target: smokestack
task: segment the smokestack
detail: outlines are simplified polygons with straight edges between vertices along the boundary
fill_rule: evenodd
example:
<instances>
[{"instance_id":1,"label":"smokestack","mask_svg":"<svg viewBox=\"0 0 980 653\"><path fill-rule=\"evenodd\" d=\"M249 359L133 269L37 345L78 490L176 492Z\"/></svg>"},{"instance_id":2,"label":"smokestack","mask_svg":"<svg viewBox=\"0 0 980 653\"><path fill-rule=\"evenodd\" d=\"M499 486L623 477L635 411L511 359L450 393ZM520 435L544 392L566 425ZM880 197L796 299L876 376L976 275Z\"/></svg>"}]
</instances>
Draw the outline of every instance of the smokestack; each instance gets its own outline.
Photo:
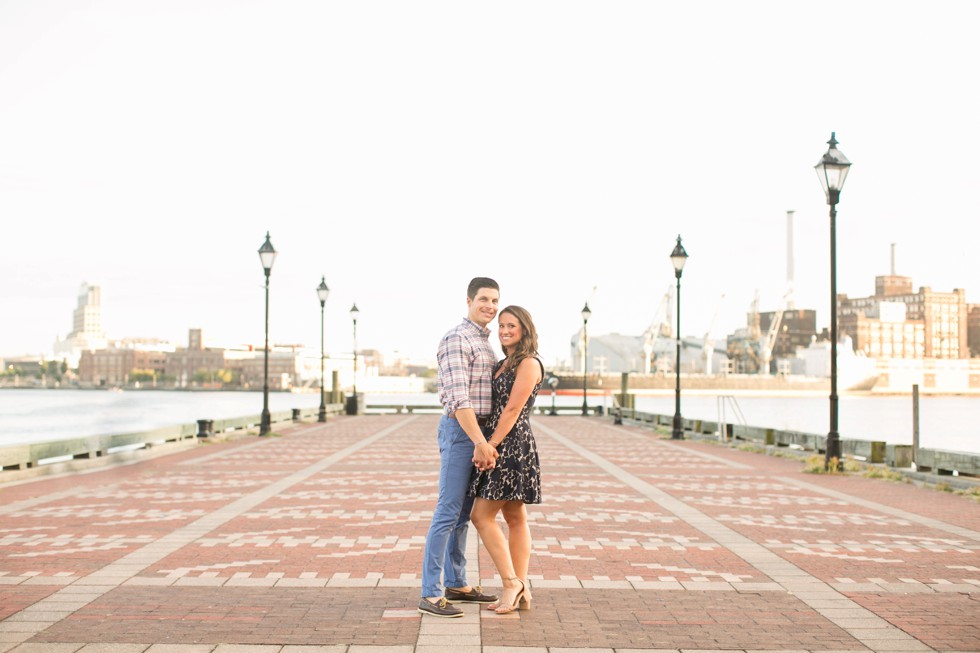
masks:
<instances>
[{"instance_id":1,"label":"smokestack","mask_svg":"<svg viewBox=\"0 0 980 653\"><path fill-rule=\"evenodd\" d=\"M787 302L786 308L791 310L795 308L795 304L793 300L794 278L794 258L793 235L793 216L795 211L788 209L787 214Z\"/></svg>"},{"instance_id":2,"label":"smokestack","mask_svg":"<svg viewBox=\"0 0 980 653\"><path fill-rule=\"evenodd\" d=\"M891 269L890 273L892 277L896 275L896 243L891 243Z\"/></svg>"}]
</instances>

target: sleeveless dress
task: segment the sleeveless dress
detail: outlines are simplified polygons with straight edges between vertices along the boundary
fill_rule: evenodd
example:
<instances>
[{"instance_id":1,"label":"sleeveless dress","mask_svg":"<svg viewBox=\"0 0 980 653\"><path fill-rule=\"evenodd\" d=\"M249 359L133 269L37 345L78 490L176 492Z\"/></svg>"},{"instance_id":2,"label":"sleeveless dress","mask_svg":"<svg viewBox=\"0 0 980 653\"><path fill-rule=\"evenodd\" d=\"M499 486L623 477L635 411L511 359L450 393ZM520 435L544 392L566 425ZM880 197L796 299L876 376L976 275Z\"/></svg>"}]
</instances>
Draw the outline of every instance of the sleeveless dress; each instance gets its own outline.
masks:
<instances>
[{"instance_id":1,"label":"sleeveless dress","mask_svg":"<svg viewBox=\"0 0 980 653\"><path fill-rule=\"evenodd\" d=\"M492 500L521 501L526 504L541 504L540 469L539 458L530 424L530 415L541 382L534 386L511 431L497 448L499 456L494 469L481 472L474 469L467 495ZM492 380L492 409L483 433L487 439L491 437L507 404L516 379L516 370L511 369ZM495 365L494 375L502 364L501 360ZM543 365L538 361L542 368L542 379L544 375Z\"/></svg>"}]
</instances>

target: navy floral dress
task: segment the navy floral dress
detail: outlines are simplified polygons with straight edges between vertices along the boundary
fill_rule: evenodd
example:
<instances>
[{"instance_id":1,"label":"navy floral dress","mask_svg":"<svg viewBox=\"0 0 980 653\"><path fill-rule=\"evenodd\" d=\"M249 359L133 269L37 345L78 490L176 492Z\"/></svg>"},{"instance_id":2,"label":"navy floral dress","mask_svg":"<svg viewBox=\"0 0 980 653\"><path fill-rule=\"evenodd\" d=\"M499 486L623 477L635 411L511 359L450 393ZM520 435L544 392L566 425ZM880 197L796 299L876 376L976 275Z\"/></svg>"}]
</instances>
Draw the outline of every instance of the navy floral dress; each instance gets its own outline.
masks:
<instances>
[{"instance_id":1,"label":"navy floral dress","mask_svg":"<svg viewBox=\"0 0 980 653\"><path fill-rule=\"evenodd\" d=\"M530 415L541 382L535 385L511 431L497 448L499 456L494 469L482 472L474 469L467 495L493 500L521 501L526 504L541 504L540 469L539 458L530 423ZM512 369L494 378L492 382L492 410L484 430L485 437L489 440L493 433L507 404L516 379L516 370ZM499 361L494 368L494 375L504 362ZM542 379L545 374L542 364Z\"/></svg>"}]
</instances>

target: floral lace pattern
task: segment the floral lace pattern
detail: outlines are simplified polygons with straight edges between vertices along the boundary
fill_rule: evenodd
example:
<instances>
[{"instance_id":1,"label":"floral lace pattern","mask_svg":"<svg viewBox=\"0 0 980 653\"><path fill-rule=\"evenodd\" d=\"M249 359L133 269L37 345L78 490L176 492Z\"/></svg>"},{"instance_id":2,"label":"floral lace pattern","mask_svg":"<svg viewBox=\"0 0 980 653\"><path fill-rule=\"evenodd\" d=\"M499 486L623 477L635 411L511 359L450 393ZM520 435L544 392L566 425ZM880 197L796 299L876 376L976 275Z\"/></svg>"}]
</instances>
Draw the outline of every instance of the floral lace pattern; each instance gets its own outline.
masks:
<instances>
[{"instance_id":1,"label":"floral lace pattern","mask_svg":"<svg viewBox=\"0 0 980 653\"><path fill-rule=\"evenodd\" d=\"M540 467L538 454L530 423L530 415L540 385L540 381L533 389L512 429L498 447L499 457L493 470L480 472L474 469L468 494L491 500L514 500L529 504L541 504ZM516 370L511 369L492 380L492 411L483 432L488 439L493 434L504 408L507 404L516 379ZM499 361L495 367L494 374L504 361ZM542 378L544 373L542 364Z\"/></svg>"}]
</instances>

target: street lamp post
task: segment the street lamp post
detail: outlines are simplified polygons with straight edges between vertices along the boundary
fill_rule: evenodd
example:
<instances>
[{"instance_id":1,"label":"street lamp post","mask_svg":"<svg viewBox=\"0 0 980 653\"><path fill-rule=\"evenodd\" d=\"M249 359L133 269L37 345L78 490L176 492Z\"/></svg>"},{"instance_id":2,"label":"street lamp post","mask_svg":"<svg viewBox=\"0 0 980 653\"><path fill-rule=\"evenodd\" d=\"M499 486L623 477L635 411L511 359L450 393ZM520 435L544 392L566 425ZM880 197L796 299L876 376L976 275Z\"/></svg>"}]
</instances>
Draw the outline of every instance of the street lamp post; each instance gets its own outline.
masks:
<instances>
[{"instance_id":1,"label":"street lamp post","mask_svg":"<svg viewBox=\"0 0 980 653\"><path fill-rule=\"evenodd\" d=\"M555 404L556 396L556 391L559 384L559 378L553 374L549 374L547 382L551 389L551 408L550 415L555 416L557 412Z\"/></svg>"},{"instance_id":2,"label":"street lamp post","mask_svg":"<svg viewBox=\"0 0 980 653\"><path fill-rule=\"evenodd\" d=\"M832 459L836 461L836 466L840 467L841 447L838 426L837 357L838 333L838 301L836 289L836 206L839 201L841 191L851 163L837 148L836 133L832 132L831 139L827 142L830 147L815 166L816 171L830 207L830 245L831 343L831 360L830 427L826 443L825 468L830 469Z\"/></svg>"},{"instance_id":3,"label":"street lamp post","mask_svg":"<svg viewBox=\"0 0 980 653\"><path fill-rule=\"evenodd\" d=\"M324 336L324 307L329 294L329 289L325 282L325 275L316 290L321 308L321 371L320 404L318 418L318 422L326 422L325 378L325 359Z\"/></svg>"},{"instance_id":4,"label":"street lamp post","mask_svg":"<svg viewBox=\"0 0 980 653\"><path fill-rule=\"evenodd\" d=\"M265 335L264 358L263 387L263 409L261 415L259 436L265 436L271 431L271 417L269 409L268 385L269 347L269 283L271 271L277 253L270 241L270 236L268 231L265 240L258 252L265 276Z\"/></svg>"},{"instance_id":5,"label":"street lamp post","mask_svg":"<svg viewBox=\"0 0 980 653\"><path fill-rule=\"evenodd\" d=\"M591 315L591 312L586 301L581 313L583 320L583 395L582 416L588 416L587 393L588 344L587 331L587 322Z\"/></svg>"},{"instance_id":6,"label":"street lamp post","mask_svg":"<svg viewBox=\"0 0 980 653\"><path fill-rule=\"evenodd\" d=\"M680 282L683 268L688 256L682 244L681 236L678 235L675 247L670 256L671 261L674 268L676 280L676 293L677 297L676 306L677 313L676 352L675 372L676 376L675 399L675 412L673 420L672 439L684 439L681 411L680 367L681 361L680 300Z\"/></svg>"},{"instance_id":7,"label":"street lamp post","mask_svg":"<svg viewBox=\"0 0 980 653\"><path fill-rule=\"evenodd\" d=\"M350 314L353 325L353 371L354 375L353 380L353 414L358 414L359 409L357 387L356 388L357 372L357 320L359 312L355 302L350 310Z\"/></svg>"}]
</instances>

